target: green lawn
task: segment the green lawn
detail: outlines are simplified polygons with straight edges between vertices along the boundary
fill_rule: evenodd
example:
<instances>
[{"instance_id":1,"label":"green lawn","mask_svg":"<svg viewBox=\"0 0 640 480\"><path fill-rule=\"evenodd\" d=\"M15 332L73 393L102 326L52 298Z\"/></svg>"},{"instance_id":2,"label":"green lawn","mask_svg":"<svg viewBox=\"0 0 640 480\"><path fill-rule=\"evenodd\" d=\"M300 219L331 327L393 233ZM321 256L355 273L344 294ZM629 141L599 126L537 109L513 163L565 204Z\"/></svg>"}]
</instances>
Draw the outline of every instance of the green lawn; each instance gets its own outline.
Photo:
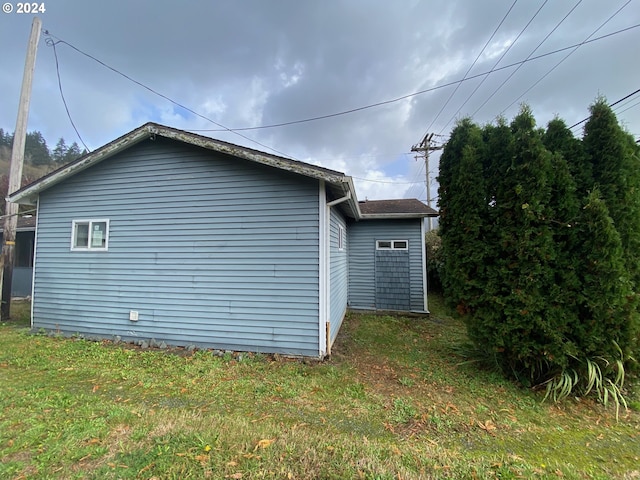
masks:
<instances>
[{"instance_id":1,"label":"green lawn","mask_svg":"<svg viewBox=\"0 0 640 480\"><path fill-rule=\"evenodd\" d=\"M543 393L520 388L455 356L453 348L466 340L463 325L446 315L438 297L431 299L433 313L430 319L352 314L346 319L331 360L320 363L253 355L216 357L207 351L188 352L143 351L127 346L27 334L29 304L13 306L15 321L0 325L0 479L48 478L233 479L273 478L366 479L481 478L640 478L640 412L623 410L617 423L614 408L605 409L588 400L541 404ZM631 397L632 406L639 407L639 398Z\"/></svg>"}]
</instances>

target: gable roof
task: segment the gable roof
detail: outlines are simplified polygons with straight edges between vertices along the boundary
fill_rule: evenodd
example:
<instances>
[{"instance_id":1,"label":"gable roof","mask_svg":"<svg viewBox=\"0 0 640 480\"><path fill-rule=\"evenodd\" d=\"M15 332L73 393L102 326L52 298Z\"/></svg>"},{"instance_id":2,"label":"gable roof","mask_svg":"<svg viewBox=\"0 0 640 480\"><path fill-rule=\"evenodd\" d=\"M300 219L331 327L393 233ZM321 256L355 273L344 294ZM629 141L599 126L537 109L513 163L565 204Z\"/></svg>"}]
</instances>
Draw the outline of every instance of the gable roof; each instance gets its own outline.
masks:
<instances>
[{"instance_id":1,"label":"gable roof","mask_svg":"<svg viewBox=\"0 0 640 480\"><path fill-rule=\"evenodd\" d=\"M362 218L414 218L437 215L437 213L417 200L391 200L358 202L352 178L341 172L260 151L154 123L149 122L95 150L23 187L7 196L10 202L22 204L35 204L39 194L57 184L137 144L147 140L153 140L158 136L213 151L318 180L324 181L330 193L329 197L344 210L347 215L357 220ZM388 207L389 211L366 212L361 210L363 203L396 205L395 209ZM417 205L423 206L422 211Z\"/></svg>"},{"instance_id":2,"label":"gable roof","mask_svg":"<svg viewBox=\"0 0 640 480\"><path fill-rule=\"evenodd\" d=\"M261 164L326 182L334 197L338 198L350 196L350 200L343 206L349 215L357 218L359 214L352 178L340 172L233 144L151 122L149 122L101 147L54 171L34 182L14 192L8 196L9 201L16 203L34 204L39 193L86 169L103 161L145 140L154 139L159 136Z\"/></svg>"},{"instance_id":3,"label":"gable roof","mask_svg":"<svg viewBox=\"0 0 640 480\"><path fill-rule=\"evenodd\" d=\"M396 200L368 200L359 202L359 207L362 219L387 218L410 218L433 217L438 216L438 212L416 199L398 199Z\"/></svg>"}]
</instances>

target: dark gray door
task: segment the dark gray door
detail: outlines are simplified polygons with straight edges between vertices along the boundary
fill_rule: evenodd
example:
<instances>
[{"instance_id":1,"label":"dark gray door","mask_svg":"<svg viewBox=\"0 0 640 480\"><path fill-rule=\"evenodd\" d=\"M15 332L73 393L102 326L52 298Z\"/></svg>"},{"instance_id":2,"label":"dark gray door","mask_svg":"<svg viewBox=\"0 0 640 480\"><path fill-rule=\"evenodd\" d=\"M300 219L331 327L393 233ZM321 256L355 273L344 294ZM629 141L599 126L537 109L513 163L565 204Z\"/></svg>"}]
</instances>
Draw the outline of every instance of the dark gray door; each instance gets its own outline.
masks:
<instances>
[{"instance_id":1,"label":"dark gray door","mask_svg":"<svg viewBox=\"0 0 640 480\"><path fill-rule=\"evenodd\" d=\"M375 261L376 309L400 310L410 310L410 271L409 254L408 250L376 250Z\"/></svg>"}]
</instances>

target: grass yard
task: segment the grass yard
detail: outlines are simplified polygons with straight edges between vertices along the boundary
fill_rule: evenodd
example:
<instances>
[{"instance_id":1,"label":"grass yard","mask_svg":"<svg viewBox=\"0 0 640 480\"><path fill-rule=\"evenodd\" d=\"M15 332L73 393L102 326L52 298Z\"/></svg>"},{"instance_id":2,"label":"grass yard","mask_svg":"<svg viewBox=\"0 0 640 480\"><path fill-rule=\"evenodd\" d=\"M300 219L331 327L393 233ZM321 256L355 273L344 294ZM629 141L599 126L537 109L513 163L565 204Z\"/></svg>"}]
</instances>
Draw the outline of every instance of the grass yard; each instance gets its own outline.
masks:
<instances>
[{"instance_id":1,"label":"grass yard","mask_svg":"<svg viewBox=\"0 0 640 480\"><path fill-rule=\"evenodd\" d=\"M346 319L331 360L320 363L245 354L217 357L206 351L144 351L127 346L27 334L29 304L14 305L15 321L0 326L0 479L52 478L221 479L286 479L559 478L573 479L598 478L640 479L640 398L630 397L632 407L616 421L614 408L605 409L590 401L569 400L560 404L542 403L543 394L514 386L494 373L480 371L454 354L452 347L466 340L463 325L447 316L437 297L433 298L431 319L351 314Z\"/></svg>"}]
</instances>

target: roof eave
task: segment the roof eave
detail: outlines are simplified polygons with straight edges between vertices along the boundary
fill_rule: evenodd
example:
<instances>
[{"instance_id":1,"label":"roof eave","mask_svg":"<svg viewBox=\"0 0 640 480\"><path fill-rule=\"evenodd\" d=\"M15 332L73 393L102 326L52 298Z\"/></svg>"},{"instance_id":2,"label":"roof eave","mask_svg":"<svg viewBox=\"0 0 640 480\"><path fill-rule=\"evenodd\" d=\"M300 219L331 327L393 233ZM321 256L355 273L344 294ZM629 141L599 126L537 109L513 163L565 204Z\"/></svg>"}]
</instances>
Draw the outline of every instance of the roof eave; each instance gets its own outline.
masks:
<instances>
[{"instance_id":1,"label":"roof eave","mask_svg":"<svg viewBox=\"0 0 640 480\"><path fill-rule=\"evenodd\" d=\"M389 213L385 214L361 214L361 220L372 220L395 219L416 219L428 217L434 217L438 216L437 214L427 213Z\"/></svg>"},{"instance_id":2,"label":"roof eave","mask_svg":"<svg viewBox=\"0 0 640 480\"><path fill-rule=\"evenodd\" d=\"M164 137L236 157L252 161L263 165L270 166L283 170L335 184L339 184L345 176L339 172L334 173L299 162L282 158L269 156L253 150L240 146L218 141L208 137L196 136L187 132L168 128L155 124L149 124L147 127L150 134L155 134Z\"/></svg>"},{"instance_id":3,"label":"roof eave","mask_svg":"<svg viewBox=\"0 0 640 480\"><path fill-rule=\"evenodd\" d=\"M34 204L39 193L71 176L124 150L146 139L152 139L158 136L179 141L188 144L251 161L256 163L327 182L341 187L346 177L343 173L306 164L297 161L269 155L244 147L218 141L213 139L166 127L153 123L147 123L64 167L57 170L26 187L10 194L7 198L10 202ZM354 188L352 182L349 187Z\"/></svg>"}]
</instances>

